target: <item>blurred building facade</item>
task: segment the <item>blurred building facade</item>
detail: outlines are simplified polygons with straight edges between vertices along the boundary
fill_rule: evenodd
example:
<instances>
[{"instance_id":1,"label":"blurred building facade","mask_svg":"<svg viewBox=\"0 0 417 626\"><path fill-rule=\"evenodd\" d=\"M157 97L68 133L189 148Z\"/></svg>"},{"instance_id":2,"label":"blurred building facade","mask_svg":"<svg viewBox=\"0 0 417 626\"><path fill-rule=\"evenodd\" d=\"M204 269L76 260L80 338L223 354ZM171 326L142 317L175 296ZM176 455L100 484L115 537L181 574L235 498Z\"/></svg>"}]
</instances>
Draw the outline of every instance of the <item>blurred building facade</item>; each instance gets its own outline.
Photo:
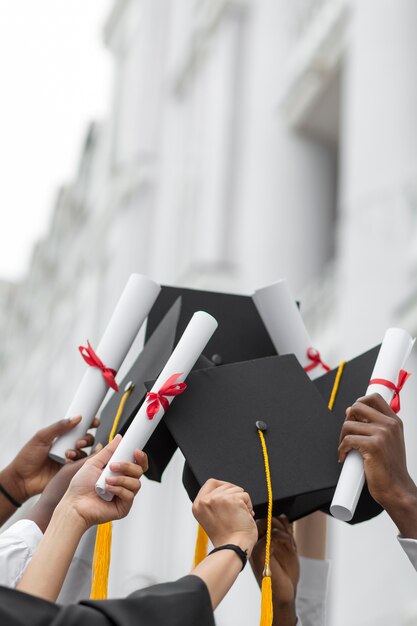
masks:
<instances>
[{"instance_id":1,"label":"blurred building facade","mask_svg":"<svg viewBox=\"0 0 417 626\"><path fill-rule=\"evenodd\" d=\"M129 274L136 270L164 283L244 293L286 276L296 297L300 297L306 321L316 344L333 364L378 343L388 325L400 325L417 334L417 136L414 117L417 110L417 76L413 65L417 49L417 3L408 0L116 0L105 28L105 40L115 60L111 115L89 129L76 178L59 192L48 236L36 245L27 279L16 285L0 283L0 345L2 413L0 463L5 464L36 429L64 415L84 368L76 347L88 338L96 345ZM385 515L355 528L331 521L329 531L329 556L333 560L327 624L334 626L405 626L417 623L417 603L413 569L397 544L395 527ZM196 529L180 478L183 463L178 452L160 485L145 481L130 518L116 524L111 575L111 595L124 595L139 586L180 576L190 570ZM245 571L218 611L218 626L256 624L259 613L259 593L249 571ZM403 409L411 474L417 478L417 388L414 380L404 392ZM409 369L417 372L415 356ZM139 339L125 366L132 361Z\"/></svg>"}]
</instances>

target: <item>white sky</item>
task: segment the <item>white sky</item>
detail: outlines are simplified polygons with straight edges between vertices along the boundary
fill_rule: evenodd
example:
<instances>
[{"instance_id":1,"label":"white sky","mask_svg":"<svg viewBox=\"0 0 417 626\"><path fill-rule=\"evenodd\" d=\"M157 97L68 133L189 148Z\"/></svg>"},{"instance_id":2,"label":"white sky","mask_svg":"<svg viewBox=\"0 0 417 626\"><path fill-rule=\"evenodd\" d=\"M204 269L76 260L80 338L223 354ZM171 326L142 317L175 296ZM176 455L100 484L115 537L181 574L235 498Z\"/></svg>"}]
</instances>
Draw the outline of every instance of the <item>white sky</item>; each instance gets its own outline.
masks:
<instances>
[{"instance_id":1,"label":"white sky","mask_svg":"<svg viewBox=\"0 0 417 626\"><path fill-rule=\"evenodd\" d=\"M26 272L33 243L46 231L58 187L74 175L89 120L105 118L109 103L111 72L111 56L102 43L104 23L114 0L0 0L0 279L18 279Z\"/></svg>"}]
</instances>

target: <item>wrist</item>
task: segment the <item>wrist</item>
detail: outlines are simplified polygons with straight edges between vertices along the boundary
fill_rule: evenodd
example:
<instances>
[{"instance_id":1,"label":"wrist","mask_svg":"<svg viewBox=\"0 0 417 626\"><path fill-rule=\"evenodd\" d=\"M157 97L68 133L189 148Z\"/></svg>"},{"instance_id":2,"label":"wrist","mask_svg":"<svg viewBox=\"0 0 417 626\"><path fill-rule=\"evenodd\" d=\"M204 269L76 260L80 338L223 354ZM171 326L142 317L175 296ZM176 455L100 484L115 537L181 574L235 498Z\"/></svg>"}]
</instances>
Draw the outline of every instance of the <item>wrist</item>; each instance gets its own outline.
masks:
<instances>
[{"instance_id":1,"label":"wrist","mask_svg":"<svg viewBox=\"0 0 417 626\"><path fill-rule=\"evenodd\" d=\"M402 536L408 538L417 539L417 486L413 483L408 488L392 491L389 498L386 502L380 502L396 525Z\"/></svg>"},{"instance_id":2,"label":"wrist","mask_svg":"<svg viewBox=\"0 0 417 626\"><path fill-rule=\"evenodd\" d=\"M69 527L74 533L80 537L88 530L90 526L85 519L79 512L71 499L65 495L56 507L52 515L51 522L62 524L66 527Z\"/></svg>"},{"instance_id":3,"label":"wrist","mask_svg":"<svg viewBox=\"0 0 417 626\"><path fill-rule=\"evenodd\" d=\"M273 595L273 603L274 617L273 626L295 626L297 623L297 617L295 605L295 601L288 603L283 603L277 602Z\"/></svg>"},{"instance_id":4,"label":"wrist","mask_svg":"<svg viewBox=\"0 0 417 626\"><path fill-rule=\"evenodd\" d=\"M6 490L15 500L21 504L25 502L28 498L23 479L19 476L18 472L14 469L13 464L9 464L5 469L0 472L0 483Z\"/></svg>"},{"instance_id":5,"label":"wrist","mask_svg":"<svg viewBox=\"0 0 417 626\"><path fill-rule=\"evenodd\" d=\"M250 559L253 547L253 543L247 534L243 532L237 532L214 538L213 543L214 547L216 548L222 545L231 544L239 546L247 554L247 558Z\"/></svg>"}]
</instances>

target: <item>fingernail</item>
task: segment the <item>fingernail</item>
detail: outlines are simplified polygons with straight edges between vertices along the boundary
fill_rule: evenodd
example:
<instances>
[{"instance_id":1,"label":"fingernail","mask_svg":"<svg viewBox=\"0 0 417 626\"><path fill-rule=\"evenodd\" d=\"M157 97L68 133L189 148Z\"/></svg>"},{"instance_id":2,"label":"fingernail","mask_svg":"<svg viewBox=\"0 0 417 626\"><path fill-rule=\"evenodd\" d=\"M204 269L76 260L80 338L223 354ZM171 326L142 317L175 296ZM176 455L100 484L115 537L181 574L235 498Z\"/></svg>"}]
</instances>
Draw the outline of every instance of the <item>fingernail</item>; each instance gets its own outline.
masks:
<instances>
[{"instance_id":1,"label":"fingernail","mask_svg":"<svg viewBox=\"0 0 417 626\"><path fill-rule=\"evenodd\" d=\"M106 478L106 483L113 484L115 484L117 479L114 477L110 476Z\"/></svg>"},{"instance_id":2,"label":"fingernail","mask_svg":"<svg viewBox=\"0 0 417 626\"><path fill-rule=\"evenodd\" d=\"M94 451L95 452L96 452L100 451L103 447L104 446L100 443L99 443L95 446Z\"/></svg>"},{"instance_id":3,"label":"fingernail","mask_svg":"<svg viewBox=\"0 0 417 626\"><path fill-rule=\"evenodd\" d=\"M118 470L119 472L121 468L121 464L117 462L115 462L110 464L110 469L117 472Z\"/></svg>"},{"instance_id":4,"label":"fingernail","mask_svg":"<svg viewBox=\"0 0 417 626\"><path fill-rule=\"evenodd\" d=\"M87 446L87 441L83 439L79 441L78 447L82 448Z\"/></svg>"},{"instance_id":5,"label":"fingernail","mask_svg":"<svg viewBox=\"0 0 417 626\"><path fill-rule=\"evenodd\" d=\"M66 452L66 456L69 458L73 458L76 457L76 452L72 450L67 450Z\"/></svg>"},{"instance_id":6,"label":"fingernail","mask_svg":"<svg viewBox=\"0 0 417 626\"><path fill-rule=\"evenodd\" d=\"M68 421L69 422L73 423L77 423L81 421L82 417L80 416L74 416L76 417L69 418Z\"/></svg>"}]
</instances>

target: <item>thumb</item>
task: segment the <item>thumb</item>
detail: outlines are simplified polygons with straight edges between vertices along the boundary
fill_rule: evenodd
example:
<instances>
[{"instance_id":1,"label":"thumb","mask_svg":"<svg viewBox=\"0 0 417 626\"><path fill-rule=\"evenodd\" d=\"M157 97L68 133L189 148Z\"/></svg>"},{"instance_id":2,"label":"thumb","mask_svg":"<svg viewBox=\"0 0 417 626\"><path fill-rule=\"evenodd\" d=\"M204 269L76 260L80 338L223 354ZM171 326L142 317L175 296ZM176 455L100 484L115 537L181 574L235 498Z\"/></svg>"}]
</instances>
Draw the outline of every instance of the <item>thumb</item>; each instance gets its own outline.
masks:
<instances>
[{"instance_id":1,"label":"thumb","mask_svg":"<svg viewBox=\"0 0 417 626\"><path fill-rule=\"evenodd\" d=\"M94 454L87 462L88 463L92 464L101 469L103 469L105 465L107 465L122 439L122 436L119 434L114 437L114 439L110 442L102 449Z\"/></svg>"},{"instance_id":2,"label":"thumb","mask_svg":"<svg viewBox=\"0 0 417 626\"><path fill-rule=\"evenodd\" d=\"M75 426L81 422L82 418L81 416L76 416L68 420L66 419L60 420L42 429L36 433L34 438L41 443L47 445L51 445L56 437L58 437L72 430Z\"/></svg>"}]
</instances>

